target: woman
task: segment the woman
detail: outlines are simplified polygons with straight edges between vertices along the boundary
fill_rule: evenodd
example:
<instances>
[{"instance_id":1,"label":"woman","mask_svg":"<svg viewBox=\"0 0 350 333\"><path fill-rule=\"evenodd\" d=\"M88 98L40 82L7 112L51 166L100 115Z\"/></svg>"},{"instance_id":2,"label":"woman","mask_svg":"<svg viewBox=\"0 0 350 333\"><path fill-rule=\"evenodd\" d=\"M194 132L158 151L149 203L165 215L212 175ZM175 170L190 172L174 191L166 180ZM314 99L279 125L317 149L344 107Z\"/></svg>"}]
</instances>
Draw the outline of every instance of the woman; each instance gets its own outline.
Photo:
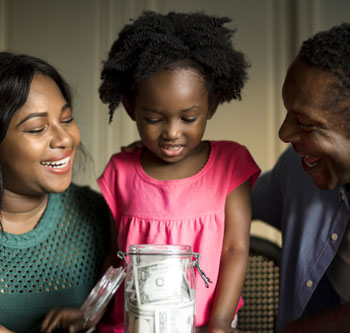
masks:
<instances>
[{"instance_id":1,"label":"woman","mask_svg":"<svg viewBox=\"0 0 350 333\"><path fill-rule=\"evenodd\" d=\"M0 58L0 227L0 332L40 332L40 326L47 313L54 307L80 307L83 302L98 279L106 253L108 220L108 209L102 197L87 187L80 187L72 183L72 167L80 141L80 132L72 116L72 104L70 92L66 84L55 68L38 58L2 52Z\"/></svg>"}]
</instances>

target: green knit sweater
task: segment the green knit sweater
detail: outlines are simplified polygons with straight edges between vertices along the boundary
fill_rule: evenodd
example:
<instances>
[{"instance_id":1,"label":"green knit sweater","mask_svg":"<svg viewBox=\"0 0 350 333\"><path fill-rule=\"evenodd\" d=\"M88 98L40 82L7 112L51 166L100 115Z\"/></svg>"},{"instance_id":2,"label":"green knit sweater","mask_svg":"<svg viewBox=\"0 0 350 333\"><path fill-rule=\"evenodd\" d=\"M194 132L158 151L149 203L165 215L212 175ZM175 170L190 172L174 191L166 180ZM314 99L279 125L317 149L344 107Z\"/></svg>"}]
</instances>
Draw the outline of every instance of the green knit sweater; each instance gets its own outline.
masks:
<instances>
[{"instance_id":1,"label":"green knit sweater","mask_svg":"<svg viewBox=\"0 0 350 333\"><path fill-rule=\"evenodd\" d=\"M108 246L108 209L101 195L86 187L71 185L65 192L57 194L50 194L45 212L35 229L25 234L18 235L0 232L0 324L17 333L24 332L40 332L40 325L48 311L54 307L80 307L83 302L98 279L102 262Z\"/></svg>"}]
</instances>

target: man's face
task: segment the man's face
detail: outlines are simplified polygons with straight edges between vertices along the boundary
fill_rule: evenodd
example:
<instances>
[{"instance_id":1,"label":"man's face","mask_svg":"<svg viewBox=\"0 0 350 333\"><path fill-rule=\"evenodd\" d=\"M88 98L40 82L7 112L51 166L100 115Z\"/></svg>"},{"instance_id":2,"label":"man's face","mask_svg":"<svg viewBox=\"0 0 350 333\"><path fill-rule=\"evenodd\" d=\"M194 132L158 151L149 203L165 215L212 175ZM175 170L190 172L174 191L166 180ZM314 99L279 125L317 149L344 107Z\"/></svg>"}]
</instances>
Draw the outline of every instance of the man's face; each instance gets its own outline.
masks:
<instances>
[{"instance_id":1,"label":"man's face","mask_svg":"<svg viewBox=\"0 0 350 333\"><path fill-rule=\"evenodd\" d=\"M314 182L319 188L327 190L350 182L350 136L343 118L337 112L338 106L325 108L330 86L339 80L333 75L311 66L297 58L291 66L288 72L283 86L282 95L287 114L285 119L279 131L279 136L281 140L292 144L295 151L302 159L302 165L306 173L311 176Z\"/></svg>"}]
</instances>

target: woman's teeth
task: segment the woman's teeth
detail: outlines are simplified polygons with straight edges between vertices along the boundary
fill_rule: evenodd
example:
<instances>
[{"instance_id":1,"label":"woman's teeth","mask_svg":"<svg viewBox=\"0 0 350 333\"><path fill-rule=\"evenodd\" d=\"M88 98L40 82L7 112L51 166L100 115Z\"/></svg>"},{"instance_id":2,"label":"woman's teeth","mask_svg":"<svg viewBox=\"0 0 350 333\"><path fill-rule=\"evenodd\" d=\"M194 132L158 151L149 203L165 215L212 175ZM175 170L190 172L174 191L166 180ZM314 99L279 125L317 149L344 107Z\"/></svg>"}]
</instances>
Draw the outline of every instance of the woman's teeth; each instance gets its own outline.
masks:
<instances>
[{"instance_id":1,"label":"woman's teeth","mask_svg":"<svg viewBox=\"0 0 350 333\"><path fill-rule=\"evenodd\" d=\"M50 162L39 162L43 165L47 167L58 168L63 168L67 166L70 160L70 157L69 157L62 159L62 160Z\"/></svg>"}]
</instances>

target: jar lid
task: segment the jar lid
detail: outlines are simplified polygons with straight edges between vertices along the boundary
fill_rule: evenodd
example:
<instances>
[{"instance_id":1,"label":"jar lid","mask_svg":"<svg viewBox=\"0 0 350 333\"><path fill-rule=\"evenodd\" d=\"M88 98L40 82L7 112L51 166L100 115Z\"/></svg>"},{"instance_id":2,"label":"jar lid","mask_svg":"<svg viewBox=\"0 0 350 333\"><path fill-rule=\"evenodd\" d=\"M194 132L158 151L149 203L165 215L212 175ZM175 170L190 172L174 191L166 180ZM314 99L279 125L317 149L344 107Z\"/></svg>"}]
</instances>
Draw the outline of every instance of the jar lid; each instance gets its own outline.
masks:
<instances>
[{"instance_id":1,"label":"jar lid","mask_svg":"<svg viewBox=\"0 0 350 333\"><path fill-rule=\"evenodd\" d=\"M179 254L186 255L191 255L193 254L191 245L165 245L143 244L135 244L133 245L129 245L129 250L127 254L131 255L135 254L154 255L160 254L161 255L175 255Z\"/></svg>"},{"instance_id":2,"label":"jar lid","mask_svg":"<svg viewBox=\"0 0 350 333\"><path fill-rule=\"evenodd\" d=\"M90 320L94 320L104 309L108 304L111 299L123 281L125 276L125 268L120 267L116 268L110 266L108 269L91 291L81 307L84 314L84 320L86 324Z\"/></svg>"}]
</instances>

